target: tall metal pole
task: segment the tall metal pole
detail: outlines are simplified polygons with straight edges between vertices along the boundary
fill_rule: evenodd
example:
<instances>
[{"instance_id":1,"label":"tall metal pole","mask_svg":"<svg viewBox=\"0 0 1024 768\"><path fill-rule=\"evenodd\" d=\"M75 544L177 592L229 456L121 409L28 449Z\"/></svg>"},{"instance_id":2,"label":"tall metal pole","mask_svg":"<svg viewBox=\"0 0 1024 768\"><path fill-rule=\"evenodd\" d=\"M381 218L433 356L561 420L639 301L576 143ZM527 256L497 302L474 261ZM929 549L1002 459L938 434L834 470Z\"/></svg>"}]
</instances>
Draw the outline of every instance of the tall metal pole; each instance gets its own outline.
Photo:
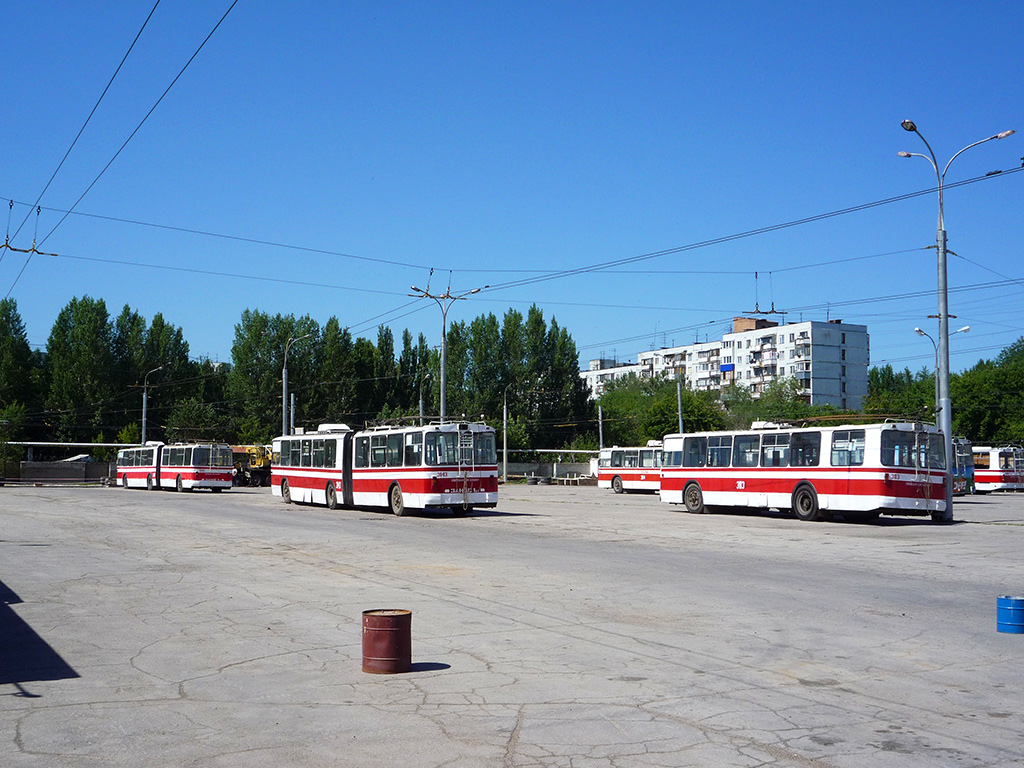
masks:
<instances>
[{"instance_id":1,"label":"tall metal pole","mask_svg":"<svg viewBox=\"0 0 1024 768\"><path fill-rule=\"evenodd\" d=\"M943 191L944 177L954 159L968 149L991 140L1004 138L1013 134L1013 130L1005 131L969 145L954 154L940 173L934 151L918 130L916 124L908 119L900 123L906 131L916 133L928 148L928 156L919 153L899 152L900 157L923 157L931 163L937 177L938 207L938 220L936 236L938 284L938 390L939 396L937 422L942 432L946 465L945 480L945 512L933 514L933 520L941 522L953 522L952 464L952 414L949 390L949 326L947 270L947 235L944 228Z\"/></svg>"},{"instance_id":2,"label":"tall metal pole","mask_svg":"<svg viewBox=\"0 0 1024 768\"><path fill-rule=\"evenodd\" d=\"M681 379L677 376L677 399L678 421L678 430L681 435L683 432L682 399L681 394Z\"/></svg>"},{"instance_id":3,"label":"tall metal pole","mask_svg":"<svg viewBox=\"0 0 1024 768\"><path fill-rule=\"evenodd\" d=\"M508 415L507 402L507 392L508 388L511 384L505 386L503 394L503 483L507 483L508 450L507 449Z\"/></svg>"},{"instance_id":4,"label":"tall metal pole","mask_svg":"<svg viewBox=\"0 0 1024 768\"><path fill-rule=\"evenodd\" d=\"M440 361L440 423L445 424L447 411L446 380L446 353L447 349L446 334L446 319L447 311L455 301L464 299L470 295L478 293L489 286L485 285L456 295L450 294L450 285L443 294L430 294L428 282L427 289L421 289L415 286L411 286L413 293L408 295L419 298L428 298L434 300L440 308L442 313L442 331Z\"/></svg>"},{"instance_id":5,"label":"tall metal pole","mask_svg":"<svg viewBox=\"0 0 1024 768\"><path fill-rule=\"evenodd\" d=\"M162 370L164 366L160 366L145 374L144 379L143 405L142 412L141 435L141 443L144 447L146 441L147 413L148 399L148 376L153 373Z\"/></svg>"},{"instance_id":6,"label":"tall metal pole","mask_svg":"<svg viewBox=\"0 0 1024 768\"><path fill-rule=\"evenodd\" d=\"M283 359L282 378L282 427L281 434L284 436L290 435L288 416L288 382L287 361L289 348L294 342L309 338L312 334L308 333L299 337L290 337L286 342Z\"/></svg>"}]
</instances>

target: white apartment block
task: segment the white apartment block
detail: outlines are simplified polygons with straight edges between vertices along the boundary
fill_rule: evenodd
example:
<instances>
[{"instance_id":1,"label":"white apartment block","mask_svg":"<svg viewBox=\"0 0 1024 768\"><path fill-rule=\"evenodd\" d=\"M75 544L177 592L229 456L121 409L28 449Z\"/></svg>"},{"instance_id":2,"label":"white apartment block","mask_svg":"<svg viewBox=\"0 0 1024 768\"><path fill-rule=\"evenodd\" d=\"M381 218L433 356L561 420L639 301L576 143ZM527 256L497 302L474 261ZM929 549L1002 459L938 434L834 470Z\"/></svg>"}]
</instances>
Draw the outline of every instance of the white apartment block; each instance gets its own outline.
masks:
<instances>
[{"instance_id":1,"label":"white apartment block","mask_svg":"<svg viewBox=\"0 0 1024 768\"><path fill-rule=\"evenodd\" d=\"M588 370L579 373L587 382L593 399L603 393L604 383L629 373L645 377L663 376L681 378L691 390L718 390L731 383L742 384L757 398L766 385L777 378L788 377L800 382L802 395L810 404L830 404L838 408L859 410L867 393L869 353L869 338L866 326L842 323L838 320L801 322L782 325L760 318L736 317L733 323L733 332L724 335L721 340L661 349L638 354L636 364L619 365L607 360L592 360Z\"/></svg>"}]
</instances>

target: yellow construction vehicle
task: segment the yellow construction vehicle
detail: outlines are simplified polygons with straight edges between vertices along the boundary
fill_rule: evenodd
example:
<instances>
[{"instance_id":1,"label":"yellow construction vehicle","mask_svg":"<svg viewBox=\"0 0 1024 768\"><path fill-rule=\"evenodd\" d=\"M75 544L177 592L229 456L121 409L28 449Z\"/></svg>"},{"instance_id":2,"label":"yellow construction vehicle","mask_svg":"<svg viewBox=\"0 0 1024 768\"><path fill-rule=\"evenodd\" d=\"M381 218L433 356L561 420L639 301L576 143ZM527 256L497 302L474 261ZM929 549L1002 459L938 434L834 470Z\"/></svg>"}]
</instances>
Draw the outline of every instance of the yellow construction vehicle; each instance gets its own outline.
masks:
<instances>
[{"instance_id":1,"label":"yellow construction vehicle","mask_svg":"<svg viewBox=\"0 0 1024 768\"><path fill-rule=\"evenodd\" d=\"M232 446L233 460L235 471L233 484L237 486L260 487L265 487L270 485L272 457L272 447L267 445L238 445Z\"/></svg>"}]
</instances>

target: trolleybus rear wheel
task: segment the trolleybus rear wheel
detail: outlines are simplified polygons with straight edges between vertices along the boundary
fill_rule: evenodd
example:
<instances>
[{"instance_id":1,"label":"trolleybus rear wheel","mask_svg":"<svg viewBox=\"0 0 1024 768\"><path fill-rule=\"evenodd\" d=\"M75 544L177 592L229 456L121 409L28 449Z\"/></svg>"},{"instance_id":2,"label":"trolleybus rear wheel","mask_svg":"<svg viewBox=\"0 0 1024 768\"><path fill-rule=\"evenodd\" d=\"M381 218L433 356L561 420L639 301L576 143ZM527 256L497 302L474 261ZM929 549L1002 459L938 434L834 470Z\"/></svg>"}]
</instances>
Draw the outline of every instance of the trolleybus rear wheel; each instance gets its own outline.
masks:
<instances>
[{"instance_id":1,"label":"trolleybus rear wheel","mask_svg":"<svg viewBox=\"0 0 1024 768\"><path fill-rule=\"evenodd\" d=\"M284 479L281 484L281 494L284 502L288 504L292 503L292 500L290 492L290 487L288 481Z\"/></svg>"},{"instance_id":2,"label":"trolleybus rear wheel","mask_svg":"<svg viewBox=\"0 0 1024 768\"><path fill-rule=\"evenodd\" d=\"M338 507L336 490L333 483L329 483L326 487L326 504L329 509L334 510Z\"/></svg>"},{"instance_id":3,"label":"trolleybus rear wheel","mask_svg":"<svg viewBox=\"0 0 1024 768\"><path fill-rule=\"evenodd\" d=\"M703 514L706 510L703 500L702 492L698 484L691 482L685 488L683 494L683 500L687 512L698 514Z\"/></svg>"},{"instance_id":4,"label":"trolleybus rear wheel","mask_svg":"<svg viewBox=\"0 0 1024 768\"><path fill-rule=\"evenodd\" d=\"M620 476L614 476L611 482L611 486L613 490L617 495L623 493L623 486L622 481Z\"/></svg>"},{"instance_id":5,"label":"trolleybus rear wheel","mask_svg":"<svg viewBox=\"0 0 1024 768\"><path fill-rule=\"evenodd\" d=\"M793 492L792 503L792 508L795 515L798 519L806 521L814 521L820 519L820 511L816 493L812 486L805 484L800 486Z\"/></svg>"},{"instance_id":6,"label":"trolleybus rear wheel","mask_svg":"<svg viewBox=\"0 0 1024 768\"><path fill-rule=\"evenodd\" d=\"M396 516L402 516L405 510L404 499L400 486L396 483L391 486L388 494L389 506L392 513Z\"/></svg>"}]
</instances>

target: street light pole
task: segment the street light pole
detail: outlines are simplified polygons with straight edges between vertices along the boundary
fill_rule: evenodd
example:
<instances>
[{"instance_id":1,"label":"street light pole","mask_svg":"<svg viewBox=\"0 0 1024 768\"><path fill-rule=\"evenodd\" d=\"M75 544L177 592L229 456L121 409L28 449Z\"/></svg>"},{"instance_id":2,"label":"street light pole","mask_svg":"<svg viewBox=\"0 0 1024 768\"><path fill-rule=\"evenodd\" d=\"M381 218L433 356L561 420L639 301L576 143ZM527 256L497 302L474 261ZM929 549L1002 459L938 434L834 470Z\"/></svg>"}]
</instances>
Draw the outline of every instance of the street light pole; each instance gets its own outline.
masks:
<instances>
[{"instance_id":1,"label":"street light pole","mask_svg":"<svg viewBox=\"0 0 1024 768\"><path fill-rule=\"evenodd\" d=\"M291 434L289 427L288 416L288 384L287 361L289 348L294 342L309 338L312 334L308 333L299 337L290 337L286 342L283 359L282 380L282 427L281 434L284 436Z\"/></svg>"},{"instance_id":2,"label":"street light pole","mask_svg":"<svg viewBox=\"0 0 1024 768\"><path fill-rule=\"evenodd\" d=\"M934 338L929 334L919 327L915 327L914 330L918 335L928 338L933 345L934 359L934 366L933 370L935 382L935 402L936 424L938 424L938 416L940 405L939 380L938 370L939 366L938 361L938 348ZM950 336L960 333L965 333L970 331L970 326L965 326L950 334Z\"/></svg>"},{"instance_id":3,"label":"street light pole","mask_svg":"<svg viewBox=\"0 0 1024 768\"><path fill-rule=\"evenodd\" d=\"M415 286L411 286L413 293L408 295L419 298L428 298L434 300L440 308L442 313L442 333L440 359L440 423L445 424L447 399L446 392L446 353L447 349L446 334L446 317L449 309L457 300L464 300L467 296L478 293L482 290L489 287L487 285L454 295L450 293L450 284L444 294L430 294L428 282L427 289L422 289Z\"/></svg>"},{"instance_id":4,"label":"street light pole","mask_svg":"<svg viewBox=\"0 0 1024 768\"><path fill-rule=\"evenodd\" d=\"M503 483L507 484L507 471L508 459L507 440L508 420L507 397L507 390L513 384L509 383L504 389L503 396Z\"/></svg>"},{"instance_id":5,"label":"street light pole","mask_svg":"<svg viewBox=\"0 0 1024 768\"><path fill-rule=\"evenodd\" d=\"M928 149L927 155L902 151L897 153L899 157L922 157L930 162L936 174L938 197L938 221L936 237L938 282L938 319L939 325L937 345L938 368L938 410L937 423L942 432L946 465L945 482L945 513L933 515L933 520L947 522L953 521L953 504L951 468L952 464L952 416L949 392L949 327L947 271L946 232L944 228L943 193L944 177L954 159L968 149L991 140L1001 139L1013 134L1013 130L1005 131L968 145L952 156L941 173L933 150L918 130L916 124L908 119L900 123L906 131L916 133Z\"/></svg>"},{"instance_id":6,"label":"street light pole","mask_svg":"<svg viewBox=\"0 0 1024 768\"><path fill-rule=\"evenodd\" d=\"M148 399L148 376L153 373L162 370L165 366L160 366L144 374L144 381L143 404L142 412L141 435L141 443L144 447L146 441L147 411Z\"/></svg>"}]
</instances>

